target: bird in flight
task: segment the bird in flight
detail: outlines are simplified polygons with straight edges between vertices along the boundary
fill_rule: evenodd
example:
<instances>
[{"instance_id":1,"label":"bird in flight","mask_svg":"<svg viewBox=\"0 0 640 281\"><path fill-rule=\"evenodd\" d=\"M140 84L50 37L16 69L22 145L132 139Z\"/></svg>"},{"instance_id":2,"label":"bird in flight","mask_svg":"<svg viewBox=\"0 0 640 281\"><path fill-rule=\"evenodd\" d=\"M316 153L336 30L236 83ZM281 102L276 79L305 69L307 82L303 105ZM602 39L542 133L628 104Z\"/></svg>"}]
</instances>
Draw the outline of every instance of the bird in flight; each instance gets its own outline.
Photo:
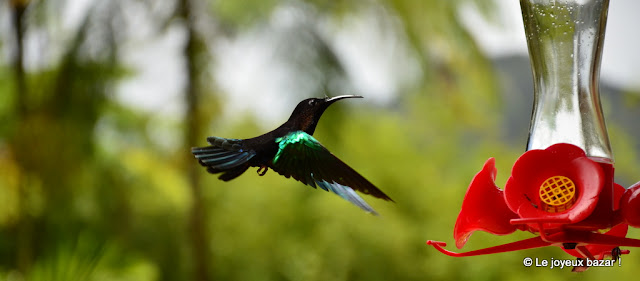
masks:
<instances>
[{"instance_id":1,"label":"bird in flight","mask_svg":"<svg viewBox=\"0 0 640 281\"><path fill-rule=\"evenodd\" d=\"M292 177L298 181L315 188L319 187L326 191L331 191L367 212L377 215L374 209L365 202L355 191L390 201L394 201L357 172L335 156L323 146L312 136L319 120L326 109L336 101L348 98L362 98L362 96L350 95L344 95L331 98L312 98L301 101L286 122L274 130L254 138L242 139L233 139L217 137L207 137L208 146L192 148L192 152L200 164L205 167L209 173L220 174L219 179L226 181L234 179L242 174L250 167L258 167L257 173L262 177L270 168L279 174L287 178Z\"/></svg>"}]
</instances>

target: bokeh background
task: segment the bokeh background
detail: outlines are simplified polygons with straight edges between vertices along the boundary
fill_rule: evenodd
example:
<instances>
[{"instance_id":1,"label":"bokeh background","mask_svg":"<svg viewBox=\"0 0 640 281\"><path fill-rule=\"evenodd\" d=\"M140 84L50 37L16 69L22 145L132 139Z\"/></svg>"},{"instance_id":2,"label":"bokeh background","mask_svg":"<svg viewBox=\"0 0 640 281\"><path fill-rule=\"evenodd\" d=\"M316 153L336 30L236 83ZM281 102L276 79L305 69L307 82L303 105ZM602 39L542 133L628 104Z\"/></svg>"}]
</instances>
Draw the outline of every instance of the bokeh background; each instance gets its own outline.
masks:
<instances>
[{"instance_id":1,"label":"bokeh background","mask_svg":"<svg viewBox=\"0 0 640 281\"><path fill-rule=\"evenodd\" d=\"M540 279L549 280L627 280L638 278L640 255L634 248L619 267L591 269L579 275L567 270L523 267L523 257L569 259L559 248L549 248L469 258L449 258L424 245L429 238L453 244L452 229L470 180L489 156L497 159L498 185L503 186L514 160L524 151L532 100L532 83L518 1L464 0L164 0L4 0L0 2L0 280L498 280ZM335 95L361 94L365 99L341 101L326 111L315 133L316 138L395 200L396 204L364 197L382 216L370 216L336 196L281 177L272 171L259 178L253 169L227 184L206 173L191 156L190 147L204 144L208 135L247 139L272 129L284 122L300 99ZM637 12L640 6L636 0L612 0L603 60L601 94L616 163L616 181L626 187L639 180L640 125L640 62ZM465 251L531 237L521 232L504 237L475 233ZM629 236L640 238L640 231L632 229Z\"/></svg>"}]
</instances>

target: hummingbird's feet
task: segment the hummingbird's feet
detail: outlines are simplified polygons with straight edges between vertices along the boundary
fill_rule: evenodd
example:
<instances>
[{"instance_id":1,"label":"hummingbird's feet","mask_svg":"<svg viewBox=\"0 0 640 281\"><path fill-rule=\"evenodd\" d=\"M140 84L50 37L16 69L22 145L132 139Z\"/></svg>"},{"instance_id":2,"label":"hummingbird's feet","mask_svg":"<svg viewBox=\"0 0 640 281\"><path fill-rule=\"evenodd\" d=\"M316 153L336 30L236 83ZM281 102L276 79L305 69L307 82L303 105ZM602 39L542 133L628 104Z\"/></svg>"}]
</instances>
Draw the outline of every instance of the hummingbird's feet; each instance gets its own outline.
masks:
<instances>
[{"instance_id":1,"label":"hummingbird's feet","mask_svg":"<svg viewBox=\"0 0 640 281\"><path fill-rule=\"evenodd\" d=\"M264 176L268 170L268 167L266 166L260 166L258 170L257 171L258 175L260 176Z\"/></svg>"}]
</instances>

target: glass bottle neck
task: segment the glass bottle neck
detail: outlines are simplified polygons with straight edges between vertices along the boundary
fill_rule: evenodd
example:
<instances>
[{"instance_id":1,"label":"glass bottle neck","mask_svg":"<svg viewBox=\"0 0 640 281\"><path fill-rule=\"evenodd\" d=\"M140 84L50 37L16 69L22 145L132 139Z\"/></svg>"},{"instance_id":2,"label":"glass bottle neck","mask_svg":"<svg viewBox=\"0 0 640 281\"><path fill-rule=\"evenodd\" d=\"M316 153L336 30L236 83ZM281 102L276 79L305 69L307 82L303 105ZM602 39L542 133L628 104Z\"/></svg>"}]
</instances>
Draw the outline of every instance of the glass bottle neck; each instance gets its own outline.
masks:
<instances>
[{"instance_id":1,"label":"glass bottle neck","mask_svg":"<svg viewBox=\"0 0 640 281\"><path fill-rule=\"evenodd\" d=\"M520 0L534 80L534 104L528 139L527 150L536 149L544 149L556 143L568 143L576 145L584 149L587 155L608 162L613 162L613 159L599 96L599 71L609 0Z\"/></svg>"}]
</instances>

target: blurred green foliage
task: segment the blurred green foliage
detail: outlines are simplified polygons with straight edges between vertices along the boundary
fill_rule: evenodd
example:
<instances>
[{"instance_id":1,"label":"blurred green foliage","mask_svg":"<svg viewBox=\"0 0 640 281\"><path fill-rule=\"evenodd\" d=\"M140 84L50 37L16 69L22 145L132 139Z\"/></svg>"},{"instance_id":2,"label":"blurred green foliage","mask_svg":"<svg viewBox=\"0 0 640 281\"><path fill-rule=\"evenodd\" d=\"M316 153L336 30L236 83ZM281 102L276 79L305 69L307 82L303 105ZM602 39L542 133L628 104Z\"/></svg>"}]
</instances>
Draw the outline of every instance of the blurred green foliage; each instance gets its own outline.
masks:
<instances>
[{"instance_id":1,"label":"blurred green foliage","mask_svg":"<svg viewBox=\"0 0 640 281\"><path fill-rule=\"evenodd\" d=\"M523 257L570 258L559 249L549 248L471 258L449 258L424 245L427 239L444 240L453 246L452 229L468 184L489 156L497 158L498 185L503 187L512 165L524 148L511 146L501 139L501 99L491 63L479 50L455 14L460 5L474 2L490 17L493 1L390 0L386 1L304 1L319 13L340 20L368 6L381 6L399 21L423 72L419 83L400 92L393 106L383 107L363 102L351 102L329 108L318 127L315 137L395 200L396 204L364 197L382 216L370 216L332 194L315 190L271 172L260 178L251 171L231 182L223 182L201 170L202 198L193 198L187 168L198 163L186 160L190 145L157 138L185 134L184 120L125 106L113 97L116 86L123 78L136 75L119 61L118 23L97 15L108 10L116 20L130 2L154 8L153 1L121 0L112 5L95 5L72 40L51 42L64 51L60 59L46 67L26 70L26 92L17 93L15 69L9 61L0 63L0 261L0 280L195 280L193 247L207 246L211 280L518 280L522 279L567 280L631 279L638 272L639 254L624 255L622 268L598 268L579 275L565 270L523 267ZM224 101L214 87L203 87L197 114L202 117L200 139L209 134L240 138L262 134L258 113L220 117ZM214 0L201 14L218 21L226 31L217 36L234 36L266 21L275 7L299 1L250 1ZM615 124L609 124L619 175L627 179L637 178L636 142ZM25 29L52 32L46 25L65 17L52 7L65 1L14 1L29 4L30 14L23 19ZM197 199L204 203L207 244L194 246L189 237L192 207ZM477 232L464 249L476 249L532 236L528 233L517 233L505 238ZM318 48L320 57L331 68L341 68L326 46ZM174 13L158 22L158 31L180 14ZM27 109L22 113L16 104L25 97ZM628 236L639 237L640 231L633 229ZM11 40L0 37L5 48Z\"/></svg>"}]
</instances>

